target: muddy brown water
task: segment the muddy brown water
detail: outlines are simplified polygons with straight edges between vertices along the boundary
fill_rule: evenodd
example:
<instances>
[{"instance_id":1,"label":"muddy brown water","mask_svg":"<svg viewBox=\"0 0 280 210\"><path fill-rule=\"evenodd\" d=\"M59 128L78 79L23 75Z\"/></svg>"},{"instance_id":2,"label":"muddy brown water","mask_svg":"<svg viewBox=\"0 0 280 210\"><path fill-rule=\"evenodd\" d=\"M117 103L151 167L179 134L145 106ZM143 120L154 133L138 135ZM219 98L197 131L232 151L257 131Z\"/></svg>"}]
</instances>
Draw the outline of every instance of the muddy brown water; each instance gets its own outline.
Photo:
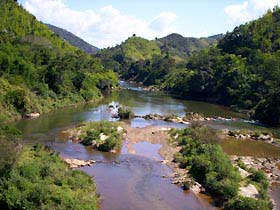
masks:
<instances>
[{"instance_id":1,"label":"muddy brown water","mask_svg":"<svg viewBox=\"0 0 280 210\"><path fill-rule=\"evenodd\" d=\"M184 192L180 187L171 184L171 180L162 178L163 175L171 174L172 172L169 167L159 162L162 158L157 151L161 148L161 144L153 144L143 139L132 146L136 154L129 153L124 142L122 151L118 154L103 153L70 141L61 132L62 130L79 124L83 122L93 121L108 120L113 121L108 104L114 102L130 107L136 115L144 115L154 113L163 115L168 114L175 114L183 116L187 112L193 111L202 113L207 116L238 117L246 118L247 117L233 112L224 107L200 102L185 101L172 98L166 94L159 92L147 92L138 87L122 83L122 86L129 88L108 95L103 102L97 105L79 107L56 111L49 114L42 115L40 118L31 120L21 120L15 124L23 133L24 138L26 142L32 144L40 142L50 146L57 151L64 157L83 159L87 159L100 160L101 162L89 167L81 169L94 178L99 192L101 196L101 210L193 210L216 209L212 205L208 197L202 196L197 196L190 192ZM248 146L248 142L222 142L223 149L230 154L238 151L240 155L246 154L267 156L269 154L279 156L280 151L270 145L256 144ZM184 125L155 120L146 120L137 118L127 122L132 127L139 127L154 126L184 128ZM244 121L238 122L211 122L211 126L219 128L230 128L237 129L245 127L256 128L260 126ZM279 188L275 188L274 194L279 192Z\"/></svg>"}]
</instances>

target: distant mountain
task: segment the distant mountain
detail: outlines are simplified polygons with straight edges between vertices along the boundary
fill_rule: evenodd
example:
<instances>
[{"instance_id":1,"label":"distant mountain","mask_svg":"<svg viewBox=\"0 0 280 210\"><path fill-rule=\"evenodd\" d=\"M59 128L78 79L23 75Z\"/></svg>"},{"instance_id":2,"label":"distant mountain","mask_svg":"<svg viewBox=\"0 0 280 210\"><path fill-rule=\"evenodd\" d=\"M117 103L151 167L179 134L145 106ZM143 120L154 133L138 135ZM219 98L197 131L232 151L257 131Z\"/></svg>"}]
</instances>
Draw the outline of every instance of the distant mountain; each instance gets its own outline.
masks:
<instances>
[{"instance_id":1,"label":"distant mountain","mask_svg":"<svg viewBox=\"0 0 280 210\"><path fill-rule=\"evenodd\" d=\"M151 59L154 55L161 55L161 51L156 42L155 41L151 41L140 37L135 36L131 36L133 37L130 37L119 45L116 46L111 48L104 49L99 52L100 54L105 55L117 60L123 60L121 59L132 61Z\"/></svg>"},{"instance_id":2,"label":"distant mountain","mask_svg":"<svg viewBox=\"0 0 280 210\"><path fill-rule=\"evenodd\" d=\"M222 39L222 37L223 39L225 35L223 34L216 34L218 35L214 35L207 37L210 39L214 39L218 41Z\"/></svg>"},{"instance_id":3,"label":"distant mountain","mask_svg":"<svg viewBox=\"0 0 280 210\"><path fill-rule=\"evenodd\" d=\"M224 36L221 34L203 38L183 37L183 36L179 34L174 33L160 39L156 39L158 46L160 47L162 51L167 51L172 55L178 56L181 57L186 57L192 55L193 53L209 47L214 44L217 44L218 40L222 38Z\"/></svg>"},{"instance_id":4,"label":"distant mountain","mask_svg":"<svg viewBox=\"0 0 280 210\"><path fill-rule=\"evenodd\" d=\"M89 54L94 54L100 49L96 47L94 46L93 46L80 38L72 33L68 31L52 25L48 24L46 24L49 28L51 30L60 37L68 42L72 45Z\"/></svg>"}]
</instances>

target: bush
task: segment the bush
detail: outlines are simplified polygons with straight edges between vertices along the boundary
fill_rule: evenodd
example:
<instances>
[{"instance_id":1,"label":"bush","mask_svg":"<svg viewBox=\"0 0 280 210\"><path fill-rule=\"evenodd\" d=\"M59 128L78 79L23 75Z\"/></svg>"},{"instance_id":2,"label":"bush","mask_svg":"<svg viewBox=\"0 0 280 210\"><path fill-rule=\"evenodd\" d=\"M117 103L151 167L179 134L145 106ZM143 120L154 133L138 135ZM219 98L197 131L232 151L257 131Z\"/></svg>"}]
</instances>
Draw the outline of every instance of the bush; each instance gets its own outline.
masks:
<instances>
[{"instance_id":1,"label":"bush","mask_svg":"<svg viewBox=\"0 0 280 210\"><path fill-rule=\"evenodd\" d=\"M180 153L175 156L175 160L179 162L181 167L189 167L189 172L193 178L199 182L210 192L214 195L218 196L222 199L226 200L233 197L237 195L239 186L240 177L233 167L229 158L222 150L220 146L216 144L217 140L217 136L214 130L205 126L199 125L192 125L191 128L187 128L183 130L177 132L177 143L182 146ZM176 132L174 130L170 133L173 137L176 136Z\"/></svg>"},{"instance_id":2,"label":"bush","mask_svg":"<svg viewBox=\"0 0 280 210\"><path fill-rule=\"evenodd\" d=\"M134 116L134 114L131 109L119 107L118 110L118 115L120 119L132 119Z\"/></svg>"},{"instance_id":3,"label":"bush","mask_svg":"<svg viewBox=\"0 0 280 210\"><path fill-rule=\"evenodd\" d=\"M0 204L3 209L26 209L31 210L44 209L48 210L55 209L66 210L87 209L98 210L98 198L95 185L92 180L93 179L80 171L76 171L70 170L67 164L60 159L59 155L49 149L39 145L32 147L24 147L22 152L19 157L17 162L9 174L9 176L4 177L0 177Z\"/></svg>"},{"instance_id":4,"label":"bush","mask_svg":"<svg viewBox=\"0 0 280 210\"><path fill-rule=\"evenodd\" d=\"M244 197L238 197L236 198L231 200L225 205L225 209L230 210L270 210L273 208L272 203L261 200L252 198Z\"/></svg>"},{"instance_id":5,"label":"bush","mask_svg":"<svg viewBox=\"0 0 280 210\"><path fill-rule=\"evenodd\" d=\"M116 123L109 122L103 121L105 122L94 122L86 124L82 129L82 133L81 135L82 139L81 143L86 146L93 146L97 149L101 151L108 152L108 151L120 149L122 144L122 132L118 132L118 125L120 124ZM102 137L103 135L103 139L101 139Z\"/></svg>"},{"instance_id":6,"label":"bush","mask_svg":"<svg viewBox=\"0 0 280 210\"><path fill-rule=\"evenodd\" d=\"M255 182L261 183L263 181L267 180L267 179L266 175L262 171L254 169L251 169L251 173L253 174L250 175L250 179Z\"/></svg>"},{"instance_id":7,"label":"bush","mask_svg":"<svg viewBox=\"0 0 280 210\"><path fill-rule=\"evenodd\" d=\"M227 203L225 209L232 209L236 210L249 209L258 209L263 210L270 209L272 205L269 201L267 191L269 184L265 174L261 171L251 169L252 176L248 177L252 180L245 180L248 181L253 181L257 186L260 195L259 199L253 199L238 197L239 187L239 183L243 181L237 169L234 168L228 155L224 153L221 147L217 143L215 130L199 124L192 124L191 127L183 130L177 130L173 129L169 132L173 142L175 142L181 146L181 151L174 156L174 161L179 163L180 167L189 169L189 174L197 181L212 195L218 197L219 204L223 205L223 204ZM238 165L243 168L247 167L239 160ZM206 136L211 135L209 140Z\"/></svg>"}]
</instances>

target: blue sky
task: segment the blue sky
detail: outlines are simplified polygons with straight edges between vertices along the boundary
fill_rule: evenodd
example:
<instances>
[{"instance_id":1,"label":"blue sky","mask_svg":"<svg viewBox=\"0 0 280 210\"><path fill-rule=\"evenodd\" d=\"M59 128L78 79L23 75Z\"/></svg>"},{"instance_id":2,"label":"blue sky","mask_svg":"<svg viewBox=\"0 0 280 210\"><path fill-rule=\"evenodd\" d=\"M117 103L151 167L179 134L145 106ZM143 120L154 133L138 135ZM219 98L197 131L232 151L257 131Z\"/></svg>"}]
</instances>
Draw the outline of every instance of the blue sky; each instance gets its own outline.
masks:
<instances>
[{"instance_id":1,"label":"blue sky","mask_svg":"<svg viewBox=\"0 0 280 210\"><path fill-rule=\"evenodd\" d=\"M139 1L127 0L18 0L27 10L35 15L40 20L44 22L50 23L68 30L79 36L94 45L101 47L112 46L119 43L135 33L140 36L150 39L165 36L173 32L179 33L185 36L201 37L231 31L234 27L238 25L259 17L268 9L280 4L280 0L217 0L213 1L199 0L143 0Z\"/></svg>"}]
</instances>

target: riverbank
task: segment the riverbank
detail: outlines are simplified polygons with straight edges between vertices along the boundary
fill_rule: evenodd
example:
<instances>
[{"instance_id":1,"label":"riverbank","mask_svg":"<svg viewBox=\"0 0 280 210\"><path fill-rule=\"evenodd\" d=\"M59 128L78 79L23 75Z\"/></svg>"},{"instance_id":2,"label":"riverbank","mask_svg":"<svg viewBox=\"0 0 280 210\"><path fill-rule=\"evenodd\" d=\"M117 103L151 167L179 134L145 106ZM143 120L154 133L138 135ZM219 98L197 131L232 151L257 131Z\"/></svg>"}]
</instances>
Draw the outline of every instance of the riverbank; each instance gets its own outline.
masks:
<instances>
[{"instance_id":1,"label":"riverbank","mask_svg":"<svg viewBox=\"0 0 280 210\"><path fill-rule=\"evenodd\" d=\"M136 152L133 146L134 145L140 142L149 142L153 144L160 144L161 146L158 152L163 158L160 162L169 166L173 170L173 174L167 174L161 177L164 178L171 179L171 183L177 185L182 186L182 188L190 190L194 193L199 197L204 196L207 191L202 185L197 182L193 181L189 175L185 175L187 171L185 169L181 169L179 163L174 163L174 155L179 152L183 148L171 144L169 140L170 138L169 133L171 128L162 127L154 126L150 126L142 128L131 128L128 124L126 128L127 132L127 139L126 145L128 150L131 154L135 154ZM279 171L275 170L272 171L272 169L279 165L279 160L274 159L246 157L240 157L238 158L252 165L248 165L248 167L263 171L266 173L271 187L279 176ZM240 192L244 197L255 198L259 193L259 188L256 188L254 185L251 184L240 187ZM260 165L266 166L266 168L271 170L264 170L264 167L258 167L252 163L258 159ZM237 157L231 156L232 164L236 167L240 169L233 160L236 160ZM240 174L244 179L252 173L247 171L245 178L243 173L240 172ZM271 163L268 165L269 161ZM188 185L185 184L188 183Z\"/></svg>"},{"instance_id":2,"label":"riverbank","mask_svg":"<svg viewBox=\"0 0 280 210\"><path fill-rule=\"evenodd\" d=\"M175 185L171 185L177 180L172 180L174 172L166 169L168 164L173 164L171 158L169 162L162 154L159 158L157 151L164 153L161 144L151 143L147 143L144 141L157 132L164 133L172 126L182 128L186 125L159 120L146 120L142 118L134 118L124 122L129 126L133 128L140 128L152 126L164 128L161 130L150 130L149 134L143 137L136 143L131 145L132 152L128 152L126 149L127 142L125 137L123 149L120 153L105 153L95 150L90 146L86 147L80 144L76 141L68 140L65 134L61 135L59 133L61 129L74 127L85 122L106 120L113 121L118 120L113 118L111 111L107 105L113 102L132 109L135 115L144 116L150 113L156 113L161 116L174 114L178 116L184 116L186 110L200 113L200 111L207 111L206 116L216 116L222 113L224 118L238 117L231 113L223 112L225 110L217 106L212 107L208 104L186 103L182 101L174 99L160 93L149 93L141 91L126 90L122 90L117 94L113 94L113 98L109 96L100 106L92 106L79 109L67 110L48 115L42 115L40 118L32 120L24 120L17 125L24 131L24 139L31 140L36 142L40 141L53 147L56 151L60 152L62 157L80 160L91 160L98 161L91 166L85 166L80 169L91 175L96 180L99 192L103 201L101 205L106 209L114 208L120 210L125 209L128 205L136 209L148 209L151 207L161 210L163 206L169 206L165 209L183 209L187 206L191 209L200 209L201 205L195 201L198 199L189 191L184 192ZM231 126L231 122L225 123L222 121L210 121L213 126L217 124L217 128L221 128L218 124L223 123L227 126ZM124 194L120 195L118 190L121 186ZM139 133L139 129L135 129L135 139ZM147 158L145 158L147 153L152 154ZM248 144L244 140L243 147ZM173 152L166 150L169 155ZM207 110L212 109L210 113ZM246 125L246 121L242 125ZM236 142L243 142L234 140Z\"/></svg>"},{"instance_id":3,"label":"riverbank","mask_svg":"<svg viewBox=\"0 0 280 210\"><path fill-rule=\"evenodd\" d=\"M83 172L76 170L71 170L67 164L62 160L56 152L49 148L41 145L29 146L26 145L13 148L10 145L12 141L10 138L6 143L4 148L1 148L0 181L0 190L1 192L0 201L2 209L59 209L63 210L76 209L87 209L98 210L99 208L100 200L96 190L96 186L92 178ZM0 143L2 147L3 140L1 135Z\"/></svg>"},{"instance_id":4,"label":"riverbank","mask_svg":"<svg viewBox=\"0 0 280 210\"><path fill-rule=\"evenodd\" d=\"M228 118L217 116L209 117L205 117L202 115L198 113L191 112L189 113L188 113L183 117L178 116L174 115L166 115L150 114L142 116L140 115L136 115L133 117L138 118L139 118L147 120L160 120L173 123L177 123L186 125L190 125L193 122L201 123L222 122L243 122L246 120L236 118ZM221 139L227 139L229 138L237 140L248 140L264 142L270 144L274 146L280 147L280 139L274 136L271 132L265 131L262 129L251 130L247 129L240 130L234 129L236 130L224 129L219 129L219 135ZM245 122L254 124L254 121L247 121Z\"/></svg>"}]
</instances>

